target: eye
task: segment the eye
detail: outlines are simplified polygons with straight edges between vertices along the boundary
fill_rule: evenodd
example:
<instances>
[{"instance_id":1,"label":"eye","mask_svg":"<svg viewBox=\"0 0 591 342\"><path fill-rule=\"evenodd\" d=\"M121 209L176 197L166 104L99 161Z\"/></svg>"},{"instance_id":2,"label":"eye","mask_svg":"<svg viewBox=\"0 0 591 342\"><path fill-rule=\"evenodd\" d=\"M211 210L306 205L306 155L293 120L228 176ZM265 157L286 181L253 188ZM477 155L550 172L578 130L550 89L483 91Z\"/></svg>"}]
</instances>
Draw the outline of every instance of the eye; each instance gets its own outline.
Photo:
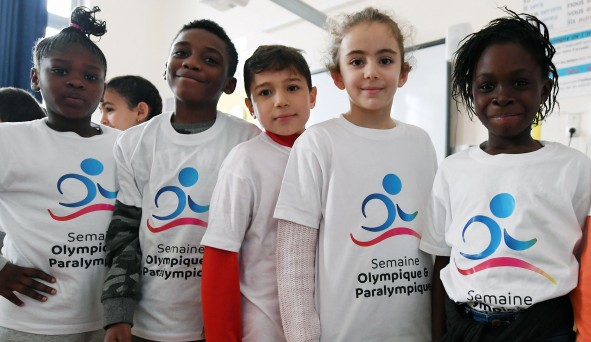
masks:
<instances>
[{"instance_id":1,"label":"eye","mask_svg":"<svg viewBox=\"0 0 591 342\"><path fill-rule=\"evenodd\" d=\"M483 83L478 85L478 90L485 93L492 91L494 89L494 85L491 83Z\"/></svg>"},{"instance_id":2,"label":"eye","mask_svg":"<svg viewBox=\"0 0 591 342\"><path fill-rule=\"evenodd\" d=\"M523 88L528 86L531 83L527 80L518 80L515 82L515 86L519 88Z\"/></svg>"},{"instance_id":3,"label":"eye","mask_svg":"<svg viewBox=\"0 0 591 342\"><path fill-rule=\"evenodd\" d=\"M293 85L289 85L287 88L288 91L293 92L297 91L301 89L299 85L295 85L295 84Z\"/></svg>"},{"instance_id":4,"label":"eye","mask_svg":"<svg viewBox=\"0 0 591 342\"><path fill-rule=\"evenodd\" d=\"M186 50L178 49L177 50L173 50L172 54L171 54L173 57L186 58L189 54Z\"/></svg>"},{"instance_id":5,"label":"eye","mask_svg":"<svg viewBox=\"0 0 591 342\"><path fill-rule=\"evenodd\" d=\"M97 81L98 79L99 78L95 75L91 74L87 74L86 76L85 74L85 79L89 81Z\"/></svg>"},{"instance_id":6,"label":"eye","mask_svg":"<svg viewBox=\"0 0 591 342\"><path fill-rule=\"evenodd\" d=\"M392 58L388 57L385 57L380 59L380 64L384 65L388 65L394 63L394 60Z\"/></svg>"},{"instance_id":7,"label":"eye","mask_svg":"<svg viewBox=\"0 0 591 342\"><path fill-rule=\"evenodd\" d=\"M218 60L217 59L217 58L210 57L206 57L204 60L205 62L209 64L216 65L220 64Z\"/></svg>"},{"instance_id":8,"label":"eye","mask_svg":"<svg viewBox=\"0 0 591 342\"><path fill-rule=\"evenodd\" d=\"M271 95L271 91L268 89L263 89L258 92L259 97L260 96L267 96Z\"/></svg>"},{"instance_id":9,"label":"eye","mask_svg":"<svg viewBox=\"0 0 591 342\"><path fill-rule=\"evenodd\" d=\"M66 69L62 68L52 68L50 69L51 73L59 75L67 75L68 71Z\"/></svg>"},{"instance_id":10,"label":"eye","mask_svg":"<svg viewBox=\"0 0 591 342\"><path fill-rule=\"evenodd\" d=\"M349 64L353 66L360 66L364 64L362 60L360 59L355 59L351 60Z\"/></svg>"}]
</instances>

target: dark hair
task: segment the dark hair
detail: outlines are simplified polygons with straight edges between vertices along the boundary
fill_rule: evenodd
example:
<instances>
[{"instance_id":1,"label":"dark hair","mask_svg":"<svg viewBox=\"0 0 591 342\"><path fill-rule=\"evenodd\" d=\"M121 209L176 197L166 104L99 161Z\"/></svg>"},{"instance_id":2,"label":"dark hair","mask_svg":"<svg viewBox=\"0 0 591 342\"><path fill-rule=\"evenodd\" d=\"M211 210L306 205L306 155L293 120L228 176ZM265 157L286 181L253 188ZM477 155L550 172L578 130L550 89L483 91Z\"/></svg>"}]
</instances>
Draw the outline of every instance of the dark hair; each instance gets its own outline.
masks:
<instances>
[{"instance_id":1,"label":"dark hair","mask_svg":"<svg viewBox=\"0 0 591 342\"><path fill-rule=\"evenodd\" d=\"M42 59L46 57L52 51L56 49L61 49L72 44L78 44L86 48L96 56L104 66L106 75L107 66L107 62L103 53L97 45L90 39L90 34L99 37L106 33L106 23L95 18L94 14L100 11L100 7L96 6L90 10L85 7L78 7L74 9L71 15L71 22L70 26L63 29L55 36L42 38L37 41L33 49L33 61L34 67L38 68Z\"/></svg>"},{"instance_id":2,"label":"dark hair","mask_svg":"<svg viewBox=\"0 0 591 342\"><path fill-rule=\"evenodd\" d=\"M18 122L29 121L43 118L45 117L45 113L43 109L34 97L29 93L23 89L10 87L3 88L0 88L0 121L5 122Z\"/></svg>"},{"instance_id":3,"label":"dark hair","mask_svg":"<svg viewBox=\"0 0 591 342\"><path fill-rule=\"evenodd\" d=\"M358 12L351 14L344 14L337 18L337 20L331 19L329 22L330 44L329 51L329 56L326 64L328 69L339 71L340 67L339 62L340 48L342 41L347 33L355 26L362 23L381 23L387 25L397 40L400 49L402 69L410 67L405 62L405 56L404 37L398 24L391 16L373 7L368 7Z\"/></svg>"},{"instance_id":4,"label":"dark hair","mask_svg":"<svg viewBox=\"0 0 591 342\"><path fill-rule=\"evenodd\" d=\"M252 56L245 61L243 74L245 90L249 100L251 96L250 87L254 75L267 70L273 70L277 71L284 70L289 68L293 69L306 78L308 89L312 89L311 73L308 65L302 54L302 50L282 45L260 45L255 51Z\"/></svg>"},{"instance_id":5,"label":"dark hair","mask_svg":"<svg viewBox=\"0 0 591 342\"><path fill-rule=\"evenodd\" d=\"M149 108L149 112L146 121L161 113L162 111L162 100L158 90L151 82L140 76L128 75L120 76L110 79L106 85L106 89L114 91L123 97L130 108L134 108L141 102L145 102Z\"/></svg>"},{"instance_id":6,"label":"dark hair","mask_svg":"<svg viewBox=\"0 0 591 342\"><path fill-rule=\"evenodd\" d=\"M552 59L555 53L555 49L549 39L549 33L545 24L534 16L522 13L518 14L506 8L502 8L509 16L493 20L481 30L468 36L462 40L461 45L455 55L454 62L455 66L452 72L452 95L457 104L460 100L464 102L471 119L475 113L472 90L472 85L475 68L484 50L490 46L496 44L514 43L520 45L529 52L540 67L542 79L552 78L552 92L546 101L542 103L533 123L537 124L540 120L544 120L552 111L557 103L556 97L559 89L558 82L558 73Z\"/></svg>"},{"instance_id":7,"label":"dark hair","mask_svg":"<svg viewBox=\"0 0 591 342\"><path fill-rule=\"evenodd\" d=\"M228 56L229 57L228 74L229 77L233 77L236 71L238 63L238 54L236 49L233 43L227 34L224 29L215 22L207 19L198 20L192 21L187 24L185 24L177 34L174 39L183 32L193 29L202 29L211 33L215 35L219 38L225 43Z\"/></svg>"}]
</instances>

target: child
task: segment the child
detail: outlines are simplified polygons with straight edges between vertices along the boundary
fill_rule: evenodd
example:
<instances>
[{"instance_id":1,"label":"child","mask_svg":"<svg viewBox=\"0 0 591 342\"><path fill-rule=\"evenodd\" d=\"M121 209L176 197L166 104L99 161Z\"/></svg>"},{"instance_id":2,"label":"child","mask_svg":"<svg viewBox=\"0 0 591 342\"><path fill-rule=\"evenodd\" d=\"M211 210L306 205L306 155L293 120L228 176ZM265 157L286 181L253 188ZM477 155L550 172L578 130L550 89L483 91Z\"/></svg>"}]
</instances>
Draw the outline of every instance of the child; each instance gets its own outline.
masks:
<instances>
[{"instance_id":1,"label":"child","mask_svg":"<svg viewBox=\"0 0 591 342\"><path fill-rule=\"evenodd\" d=\"M456 55L452 84L455 98L461 98L471 113L475 114L488 131L488 140L477 146L448 157L439 168L434 184L430 208L430 222L421 242L421 249L435 255L433 313L433 337L437 340L447 328L443 341L568 341L572 338L573 318L571 304L567 295L577 284L578 264L574 254L581 240L582 227L591 202L591 160L581 153L557 143L537 141L531 137L531 125L545 119L553 110L558 89L557 72L552 60L555 50L549 41L547 27L535 17L524 14L519 15L506 9L509 16L494 20L481 30L467 37ZM448 298L444 304L444 288Z\"/></svg>"},{"instance_id":2,"label":"child","mask_svg":"<svg viewBox=\"0 0 591 342\"><path fill-rule=\"evenodd\" d=\"M591 308L590 304L591 300L591 295L589 291L591 276L591 234L589 234L589 227L591 227L591 213L589 213L587 218L586 225L585 240L581 258L578 284L575 290L571 293L571 297L574 310L574 317L576 325L577 340L585 342L591 340Z\"/></svg>"},{"instance_id":3,"label":"child","mask_svg":"<svg viewBox=\"0 0 591 342\"><path fill-rule=\"evenodd\" d=\"M149 120L162 112L162 100L156 87L149 81L139 76L127 75L112 78L107 84L105 93L100 106L102 114L101 123L108 126L123 130Z\"/></svg>"},{"instance_id":4,"label":"child","mask_svg":"<svg viewBox=\"0 0 591 342\"><path fill-rule=\"evenodd\" d=\"M424 212L436 167L435 151L429 137L423 130L390 118L394 94L407 81L409 66L405 61L403 37L397 24L387 15L373 8L368 8L345 17L340 25L333 27L330 71L335 84L339 89L348 91L351 109L338 118L332 119L309 128L295 143L287 165L274 217L279 219L277 246L279 300L283 325L288 341L423 341L429 340L430 277L431 257L418 249Z\"/></svg>"},{"instance_id":5,"label":"child","mask_svg":"<svg viewBox=\"0 0 591 342\"><path fill-rule=\"evenodd\" d=\"M22 89L10 87L6 87L4 88L0 88L0 122L19 122L30 121L43 118L45 117L45 113L43 109L34 97L26 91Z\"/></svg>"},{"instance_id":6,"label":"child","mask_svg":"<svg viewBox=\"0 0 591 342\"><path fill-rule=\"evenodd\" d=\"M0 294L8 300L0 300L0 341L102 341L104 336L101 322L100 285L106 272L104 239L114 208L116 193L115 165L112 152L119 131L91 123L91 117L103 95L107 65L105 57L99 48L89 39L89 35L101 36L106 31L104 22L94 19L94 13L99 11L98 6L90 10L78 6L73 12L70 26L54 36L39 40L34 49L34 65L31 71L32 90L41 91L47 107L47 118L29 122L0 124L0 225L6 234L0 263L3 267L0 271Z\"/></svg>"},{"instance_id":7,"label":"child","mask_svg":"<svg viewBox=\"0 0 591 342\"><path fill-rule=\"evenodd\" d=\"M310 70L299 50L281 45L259 46L244 66L244 81L247 98L245 102L251 113L265 129L265 133L234 148L224 162L212 198L208 229L201 243L205 246L203 273L203 309L207 341L285 341L279 311L276 280L275 259L277 221L272 218L281 182L291 147L296 138L303 132L316 98L316 88L312 86Z\"/></svg>"},{"instance_id":8,"label":"child","mask_svg":"<svg viewBox=\"0 0 591 342\"><path fill-rule=\"evenodd\" d=\"M165 76L175 96L175 112L162 114L147 122L124 131L117 143L115 151L120 189L113 218L107 236L107 257L112 266L105 281L102 299L105 309L106 341L129 341L133 323L133 335L143 339L162 341L191 341L204 339L201 309L201 269L203 249L199 244L207 226L209 203L221 163L230 150L237 145L257 135L260 131L253 124L216 110L221 93L233 93L236 84L235 73L238 61L234 45L221 27L209 20L198 20L189 23L182 28L172 43Z\"/></svg>"}]
</instances>

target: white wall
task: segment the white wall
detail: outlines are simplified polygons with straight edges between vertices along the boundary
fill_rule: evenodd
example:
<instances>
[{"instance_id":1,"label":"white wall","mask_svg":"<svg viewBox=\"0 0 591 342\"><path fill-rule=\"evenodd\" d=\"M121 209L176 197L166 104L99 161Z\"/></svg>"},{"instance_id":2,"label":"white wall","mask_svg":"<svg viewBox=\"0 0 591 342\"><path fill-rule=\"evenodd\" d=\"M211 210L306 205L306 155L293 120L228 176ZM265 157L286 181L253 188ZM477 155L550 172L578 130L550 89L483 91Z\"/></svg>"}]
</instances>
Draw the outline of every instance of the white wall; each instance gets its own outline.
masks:
<instances>
[{"instance_id":1,"label":"white wall","mask_svg":"<svg viewBox=\"0 0 591 342\"><path fill-rule=\"evenodd\" d=\"M303 49L313 71L323 67L322 59L326 50L326 35L323 30L303 20L268 0L251 0L246 7L237 7L223 12L203 4L198 0L174 0L170 1L154 0L90 0L90 5L100 5L102 12L97 15L107 22L108 33L98 43L107 57L109 66L108 78L124 74L139 74L153 82L165 98L172 97L171 93L162 77L170 43L183 24L195 19L210 18L224 27L236 45L242 62L261 44L281 43ZM496 17L505 15L497 6L506 6L518 12L522 11L522 0L421 0L417 1L373 0L358 1L350 0L309 0L305 1L330 16L343 12L350 12L370 5L391 11L404 26L413 30L407 45L414 45L445 38L449 26L461 23L468 23L477 30ZM561 112L556 110L542 126L542 139L568 143L564 133L566 123L566 112L583 113L581 137L573 139L571 146L585 152L591 135L591 96L561 100ZM470 122L465 114L453 113L458 119L451 132L457 135L452 145L474 145L486 140L486 132L479 122ZM234 113L246 110L240 109L244 96L240 62L237 76L239 82L237 90L233 95L221 97L220 109Z\"/></svg>"}]
</instances>

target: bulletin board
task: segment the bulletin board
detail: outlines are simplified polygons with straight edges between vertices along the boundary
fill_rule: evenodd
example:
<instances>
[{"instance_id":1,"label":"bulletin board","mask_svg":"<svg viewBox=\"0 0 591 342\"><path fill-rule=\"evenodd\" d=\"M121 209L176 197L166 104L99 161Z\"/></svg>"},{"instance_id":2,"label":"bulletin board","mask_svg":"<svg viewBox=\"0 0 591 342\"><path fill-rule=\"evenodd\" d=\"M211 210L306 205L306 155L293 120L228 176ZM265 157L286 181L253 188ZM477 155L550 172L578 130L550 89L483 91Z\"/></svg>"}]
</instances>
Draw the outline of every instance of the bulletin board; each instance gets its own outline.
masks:
<instances>
[{"instance_id":1,"label":"bulletin board","mask_svg":"<svg viewBox=\"0 0 591 342\"><path fill-rule=\"evenodd\" d=\"M449 154L449 96L448 63L446 57L445 38L435 41L409 48L407 53L411 58L412 69L406 84L396 92L392 111L392 117L400 121L421 127L428 133L434 145L439 163ZM316 106L312 111L308 126L340 115L349 109L349 100L346 91L337 89L326 69L312 74L313 85L317 87L318 91Z\"/></svg>"}]
</instances>

